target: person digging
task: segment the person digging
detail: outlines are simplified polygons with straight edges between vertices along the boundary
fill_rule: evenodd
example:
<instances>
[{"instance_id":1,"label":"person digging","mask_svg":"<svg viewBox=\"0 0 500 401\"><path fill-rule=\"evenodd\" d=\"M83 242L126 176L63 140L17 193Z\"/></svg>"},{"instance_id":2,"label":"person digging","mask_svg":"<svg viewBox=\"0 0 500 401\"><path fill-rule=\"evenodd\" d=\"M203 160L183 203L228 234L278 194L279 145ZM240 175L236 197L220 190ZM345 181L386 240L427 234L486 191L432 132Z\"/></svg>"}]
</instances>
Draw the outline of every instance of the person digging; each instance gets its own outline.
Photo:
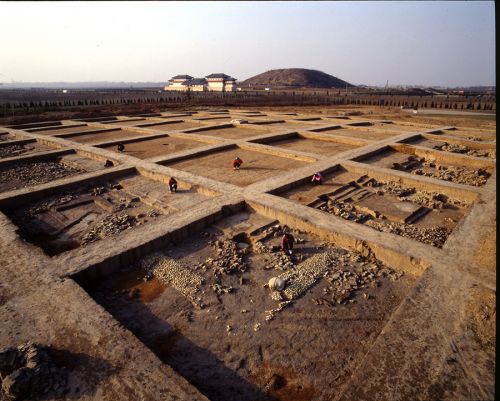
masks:
<instances>
[{"instance_id":1,"label":"person digging","mask_svg":"<svg viewBox=\"0 0 500 401\"><path fill-rule=\"evenodd\" d=\"M281 248L287 255L291 256L293 252L293 247L295 240L292 234L288 232L285 232L281 240Z\"/></svg>"}]
</instances>

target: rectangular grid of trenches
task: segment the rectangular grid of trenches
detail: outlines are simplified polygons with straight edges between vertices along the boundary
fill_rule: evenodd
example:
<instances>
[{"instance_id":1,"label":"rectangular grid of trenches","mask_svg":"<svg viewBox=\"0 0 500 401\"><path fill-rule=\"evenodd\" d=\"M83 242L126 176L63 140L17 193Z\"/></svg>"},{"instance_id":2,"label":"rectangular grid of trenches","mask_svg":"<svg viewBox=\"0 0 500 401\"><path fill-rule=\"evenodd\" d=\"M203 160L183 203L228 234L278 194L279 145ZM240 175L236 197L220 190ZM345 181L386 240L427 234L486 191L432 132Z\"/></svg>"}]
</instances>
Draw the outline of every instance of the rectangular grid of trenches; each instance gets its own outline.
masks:
<instances>
[{"instance_id":1,"label":"rectangular grid of trenches","mask_svg":"<svg viewBox=\"0 0 500 401\"><path fill-rule=\"evenodd\" d=\"M16 197L0 199L0 210L18 226L20 236L43 250L65 278L69 275L86 293L154 353L162 363L169 366L211 400L330 400L342 393L358 367L366 367L365 356L379 345L380 334L394 336L394 324L387 324L408 296L413 297L415 286L432 261L449 258L445 244L469 216L482 195L482 188L468 187L411 173L409 168L394 170L392 164L370 164L371 158L396 153L417 157L439 155L439 165L464 159L494 175L494 166L491 159L422 146L416 138L435 139L411 127L375 137L336 138L337 132L362 130L367 127L342 128L324 132L321 126L333 122L303 119L299 124L316 124L309 134L296 127L297 133L284 133L285 129L266 124L268 138L243 143L253 135L229 136L211 149L184 148L181 142L166 153L148 153L166 140L206 135L202 131L126 142L124 155L138 145L136 159L117 156L120 165L111 179L110 173L68 188L59 185L30 201L17 202ZM297 239L292 256L280 251L280 238L287 228ZM166 184L171 174L179 178L181 191L171 195ZM269 279L279 277L286 282L283 292L271 291ZM93 148L100 157L116 155L112 145ZM158 115L140 123L155 136ZM326 182L315 186L309 181L314 171L322 171ZM233 171L231 161L237 156L244 160L241 170ZM238 191L233 185L242 187L271 178L264 185ZM101 137L102 131L89 144L122 139ZM119 125L119 120L108 117L95 122L110 121ZM220 120L207 120L203 125L221 124ZM74 148L92 152L75 141ZM393 234L405 237L399 245ZM306 159L307 154L318 155L317 159ZM400 143L390 141L401 134ZM404 160L389 160L404 166Z\"/></svg>"},{"instance_id":2,"label":"rectangular grid of trenches","mask_svg":"<svg viewBox=\"0 0 500 401\"><path fill-rule=\"evenodd\" d=\"M86 247L91 244L106 238L117 236L122 232L152 223L160 224L169 216L206 200L208 196L203 194L187 183L180 182L176 193L169 192L166 178L161 181L150 179L138 174L123 174L110 180L105 178L79 183L75 186L58 190L47 196L41 195L23 204L16 202L3 202L2 212L11 219L18 228L22 237L26 240L42 248L47 255L54 256L81 247Z\"/></svg>"},{"instance_id":3,"label":"rectangular grid of trenches","mask_svg":"<svg viewBox=\"0 0 500 401\"><path fill-rule=\"evenodd\" d=\"M362 358L389 318L415 282L416 276L393 269L375 258L328 243L316 235L289 227L297 241L294 255L286 256L276 251L285 226L280 222L244 209L175 239L168 245L157 247L152 251L135 252L139 255L109 269L95 265L72 276L97 302L134 334L163 361L210 399L224 401L238 399L243 401L283 399L326 399L325 389L336 393L349 377L344 374ZM287 280L288 289L280 293L271 290L268 283L273 276Z\"/></svg>"}]
</instances>

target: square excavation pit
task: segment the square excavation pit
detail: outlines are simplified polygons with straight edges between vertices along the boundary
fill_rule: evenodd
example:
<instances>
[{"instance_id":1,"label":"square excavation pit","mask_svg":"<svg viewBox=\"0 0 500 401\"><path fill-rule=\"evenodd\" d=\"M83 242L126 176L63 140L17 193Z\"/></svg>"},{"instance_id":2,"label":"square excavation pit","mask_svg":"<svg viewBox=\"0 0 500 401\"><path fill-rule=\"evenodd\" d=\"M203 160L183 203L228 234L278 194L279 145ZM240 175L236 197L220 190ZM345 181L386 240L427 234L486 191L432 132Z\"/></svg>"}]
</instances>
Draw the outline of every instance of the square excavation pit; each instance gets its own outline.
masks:
<instances>
[{"instance_id":1,"label":"square excavation pit","mask_svg":"<svg viewBox=\"0 0 500 401\"><path fill-rule=\"evenodd\" d=\"M0 193L30 186L38 185L80 174L96 171L104 168L104 163L96 160L90 159L78 154L71 154L57 157L57 155L48 160L14 162L4 166L0 166Z\"/></svg>"},{"instance_id":2,"label":"square excavation pit","mask_svg":"<svg viewBox=\"0 0 500 401\"><path fill-rule=\"evenodd\" d=\"M169 215L198 204L208 198L185 185L180 184L177 193L170 193L166 184L138 175L131 175L97 184L83 184L77 189L61 191L55 195L42 199L19 208L6 207L1 210L19 227L21 237L43 249L46 254L52 256L84 246L108 237L118 235L122 232L150 223L163 221Z\"/></svg>"},{"instance_id":3,"label":"square excavation pit","mask_svg":"<svg viewBox=\"0 0 500 401\"><path fill-rule=\"evenodd\" d=\"M429 158L420 157L410 154L400 152L390 147L386 147L376 154L364 157L357 158L356 161L375 166L402 171L417 175L429 177L460 184L475 186L483 186L491 175L494 169L493 167L478 168L464 167L463 164L457 164L449 162L438 162Z\"/></svg>"},{"instance_id":4,"label":"square excavation pit","mask_svg":"<svg viewBox=\"0 0 500 401\"><path fill-rule=\"evenodd\" d=\"M138 125L141 127L157 131L172 131L183 130L191 128L199 127L203 126L199 122L185 121L177 122L171 121L173 122L167 122L152 124L150 123L142 125Z\"/></svg>"},{"instance_id":5,"label":"square excavation pit","mask_svg":"<svg viewBox=\"0 0 500 401\"><path fill-rule=\"evenodd\" d=\"M350 372L362 359L392 314L416 281L416 276L394 270L374 258L368 259L359 254L325 242L314 234L291 230L297 241L291 258L277 250L284 227L280 223L253 213L242 212L221 220L184 240L163 248L153 254L143 254L137 263L121 264L106 276L105 268L92 267L94 274L83 271L73 277L90 295L122 324L131 331L165 363L186 379L212 401L331 400L350 376ZM287 281L283 292L273 291L265 287L274 276Z\"/></svg>"},{"instance_id":6,"label":"square excavation pit","mask_svg":"<svg viewBox=\"0 0 500 401\"><path fill-rule=\"evenodd\" d=\"M30 143L8 145L0 146L0 158L7 158L30 154L47 151L56 149L52 146L35 141Z\"/></svg>"},{"instance_id":7,"label":"square excavation pit","mask_svg":"<svg viewBox=\"0 0 500 401\"><path fill-rule=\"evenodd\" d=\"M310 182L302 183L279 194L280 196L336 216L368 226L383 232L389 232L419 241L423 243L441 248L450 234L468 212L470 204L460 199L452 199L445 195L432 190L427 191L419 189L393 181L389 177L384 181L375 179L369 175L362 175L347 170L342 167L338 167L333 171L324 175L325 181L322 185L315 185Z\"/></svg>"},{"instance_id":8,"label":"square excavation pit","mask_svg":"<svg viewBox=\"0 0 500 401\"><path fill-rule=\"evenodd\" d=\"M191 132L199 135L219 137L229 139L238 139L252 137L262 135L267 133L271 130L264 128L248 128L244 126L245 125L241 126L237 126L229 127L221 127L219 128L215 127L208 129L199 131Z\"/></svg>"},{"instance_id":9,"label":"square excavation pit","mask_svg":"<svg viewBox=\"0 0 500 401\"><path fill-rule=\"evenodd\" d=\"M125 129L111 129L111 130L85 134L73 136L64 138L72 141L84 144L91 143L96 143L119 140L142 136L147 134L127 130Z\"/></svg>"},{"instance_id":10,"label":"square excavation pit","mask_svg":"<svg viewBox=\"0 0 500 401\"><path fill-rule=\"evenodd\" d=\"M123 152L119 152L117 149L117 145L113 145L103 146L103 148L119 153L143 159L180 152L186 150L206 146L207 144L202 142L176 137L167 136L162 138L141 140L136 142L131 142L124 144L125 148Z\"/></svg>"},{"instance_id":11,"label":"square excavation pit","mask_svg":"<svg viewBox=\"0 0 500 401\"><path fill-rule=\"evenodd\" d=\"M496 132L486 131L469 130L460 128L449 130L442 130L440 133L447 136L451 136L459 138L481 142L482 141L496 141Z\"/></svg>"},{"instance_id":12,"label":"square excavation pit","mask_svg":"<svg viewBox=\"0 0 500 401\"><path fill-rule=\"evenodd\" d=\"M221 151L172 163L162 163L169 167L181 170L218 181L232 184L243 187L262 180L273 177L296 168L304 166L306 162L245 149L235 147L228 150ZM232 162L237 157L244 160L240 170L233 170Z\"/></svg>"},{"instance_id":13,"label":"square excavation pit","mask_svg":"<svg viewBox=\"0 0 500 401\"><path fill-rule=\"evenodd\" d=\"M447 152L467 155L477 157L496 159L496 151L495 146L487 147L479 146L474 143L450 143L446 142L446 139L441 140L428 138L424 135L419 135L417 136L401 142L404 143Z\"/></svg>"},{"instance_id":14,"label":"square excavation pit","mask_svg":"<svg viewBox=\"0 0 500 401\"><path fill-rule=\"evenodd\" d=\"M280 140L271 142L266 142L267 145L276 146L282 148L289 149L316 154L331 156L356 148L356 146L332 141L301 137L303 136L297 134L295 136Z\"/></svg>"}]
</instances>

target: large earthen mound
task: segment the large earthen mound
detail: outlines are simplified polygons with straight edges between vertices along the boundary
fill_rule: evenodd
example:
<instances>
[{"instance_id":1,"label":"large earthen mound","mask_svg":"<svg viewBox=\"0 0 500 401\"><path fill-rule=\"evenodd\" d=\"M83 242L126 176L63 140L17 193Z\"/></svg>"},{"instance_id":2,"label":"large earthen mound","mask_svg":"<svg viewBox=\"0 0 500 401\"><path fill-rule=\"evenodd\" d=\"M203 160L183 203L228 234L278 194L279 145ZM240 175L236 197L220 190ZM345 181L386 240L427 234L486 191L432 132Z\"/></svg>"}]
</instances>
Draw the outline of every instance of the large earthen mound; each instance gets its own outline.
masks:
<instances>
[{"instance_id":1,"label":"large earthen mound","mask_svg":"<svg viewBox=\"0 0 500 401\"><path fill-rule=\"evenodd\" d=\"M277 69L268 71L250 78L240 83L240 87L250 87L254 88L269 87L285 87L308 88L337 88L354 87L354 85L333 76L317 70L293 68L287 69Z\"/></svg>"}]
</instances>

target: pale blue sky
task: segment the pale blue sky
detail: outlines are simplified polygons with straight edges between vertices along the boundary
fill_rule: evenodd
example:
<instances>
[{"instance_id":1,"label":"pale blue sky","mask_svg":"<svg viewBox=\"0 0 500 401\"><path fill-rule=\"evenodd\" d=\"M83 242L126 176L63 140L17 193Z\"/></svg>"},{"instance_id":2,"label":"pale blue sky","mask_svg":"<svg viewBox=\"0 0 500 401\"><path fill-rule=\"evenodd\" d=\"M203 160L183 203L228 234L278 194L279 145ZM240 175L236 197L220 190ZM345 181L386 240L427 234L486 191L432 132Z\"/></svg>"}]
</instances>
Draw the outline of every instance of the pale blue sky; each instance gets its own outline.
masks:
<instances>
[{"instance_id":1,"label":"pale blue sky","mask_svg":"<svg viewBox=\"0 0 500 401\"><path fill-rule=\"evenodd\" d=\"M186 73L197 77L221 71L242 80L270 69L295 67L317 69L355 84L384 85L387 79L392 84L459 86L478 85L495 85L495 6L493 1L367 2L355 1L347 2L28 2L0 2L0 82L21 81L166 81L173 75Z\"/></svg>"}]
</instances>

